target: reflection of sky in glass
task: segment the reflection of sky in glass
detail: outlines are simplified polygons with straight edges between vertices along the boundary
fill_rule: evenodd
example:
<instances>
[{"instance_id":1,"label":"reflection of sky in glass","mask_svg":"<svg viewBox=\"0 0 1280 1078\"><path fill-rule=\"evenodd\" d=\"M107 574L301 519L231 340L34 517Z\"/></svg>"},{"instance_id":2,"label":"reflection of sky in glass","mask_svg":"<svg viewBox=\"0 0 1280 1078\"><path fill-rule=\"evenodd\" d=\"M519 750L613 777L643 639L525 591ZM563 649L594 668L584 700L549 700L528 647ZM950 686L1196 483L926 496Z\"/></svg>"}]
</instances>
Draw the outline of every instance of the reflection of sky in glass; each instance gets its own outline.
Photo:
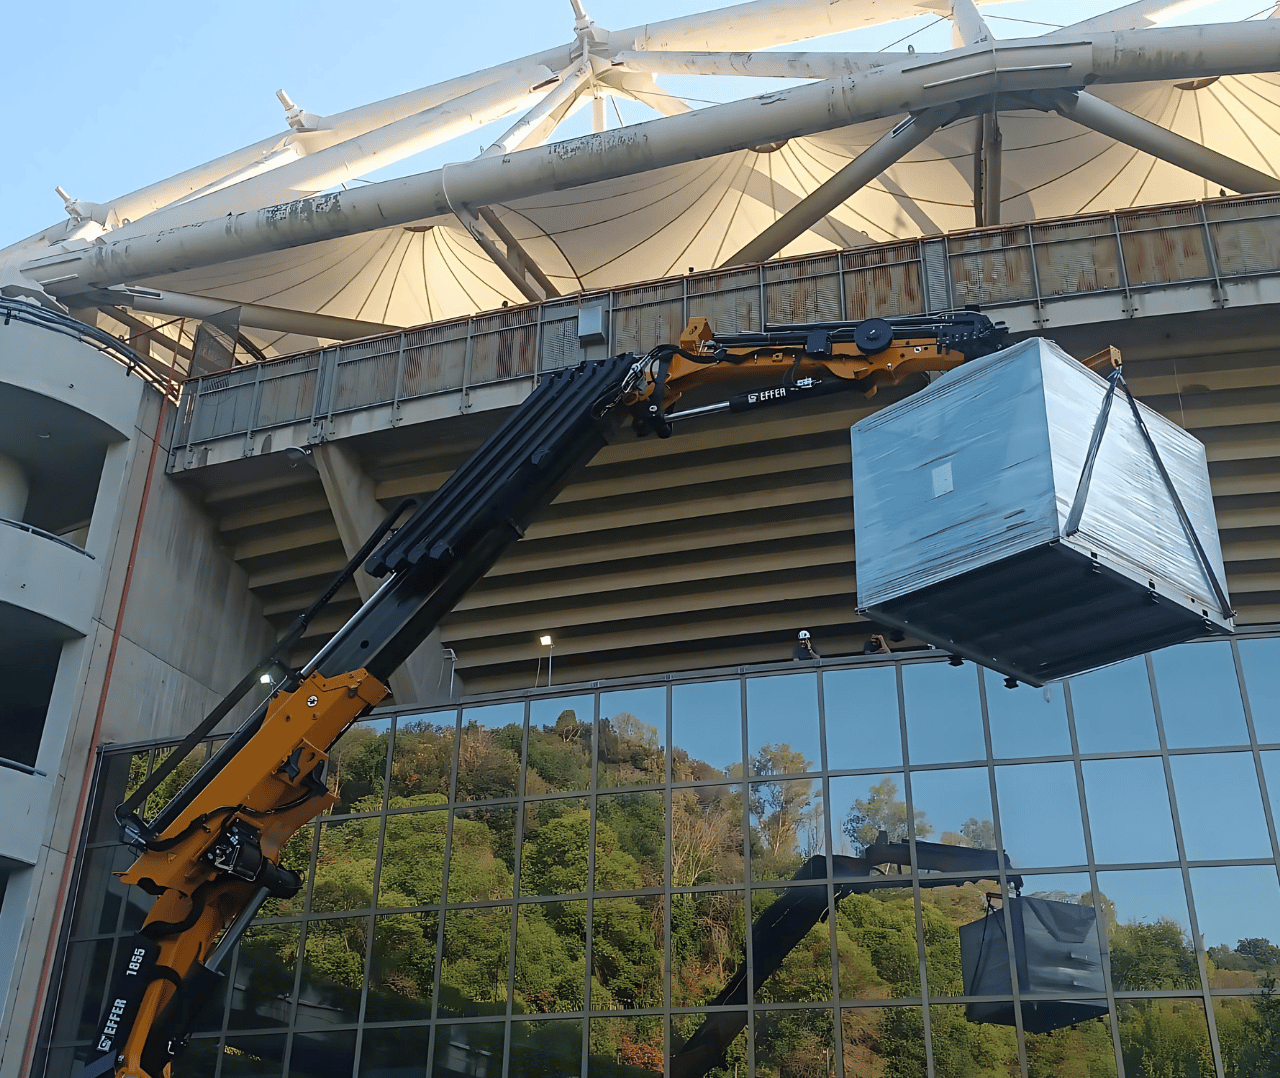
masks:
<instances>
[{"instance_id":1,"label":"reflection of sky in glass","mask_svg":"<svg viewBox=\"0 0 1280 1078\"><path fill-rule=\"evenodd\" d=\"M1237 866L1190 869L1191 883L1199 930L1207 948L1223 943L1232 949L1243 938L1260 937L1280 943L1280 894L1275 867L1268 866Z\"/></svg>"},{"instance_id":2,"label":"reflection of sky in glass","mask_svg":"<svg viewBox=\"0 0 1280 1078\"><path fill-rule=\"evenodd\" d=\"M1068 755L1071 751L1066 715L1064 690L1061 684L1051 684L1039 689L1023 685L1011 690L1005 687L1003 676L984 669L988 716L994 757L999 758Z\"/></svg>"},{"instance_id":3,"label":"reflection of sky in glass","mask_svg":"<svg viewBox=\"0 0 1280 1078\"><path fill-rule=\"evenodd\" d=\"M1260 743L1280 743L1280 638L1240 640L1238 644L1256 735Z\"/></svg>"},{"instance_id":4,"label":"reflection of sky in glass","mask_svg":"<svg viewBox=\"0 0 1280 1078\"><path fill-rule=\"evenodd\" d=\"M944 763L986 759L986 754L976 677L976 667L969 663L956 667L941 662L904 665L903 674L909 760L913 763Z\"/></svg>"},{"instance_id":5,"label":"reflection of sky in glass","mask_svg":"<svg viewBox=\"0 0 1280 1078\"><path fill-rule=\"evenodd\" d=\"M1146 664L1142 658L1136 658L1069 680L1072 705L1080 752L1097 753L1159 748Z\"/></svg>"},{"instance_id":6,"label":"reflection of sky in glass","mask_svg":"<svg viewBox=\"0 0 1280 1078\"><path fill-rule=\"evenodd\" d=\"M1089 818L1096 862L1100 864L1177 860L1177 850L1162 759L1158 758L1136 758L1118 760L1084 761L1082 765Z\"/></svg>"},{"instance_id":7,"label":"reflection of sky in glass","mask_svg":"<svg viewBox=\"0 0 1280 1078\"><path fill-rule=\"evenodd\" d=\"M620 691L600 694L600 719L612 719L622 714L630 714L652 729L659 745L664 745L666 738L666 693L663 687L655 687Z\"/></svg>"},{"instance_id":8,"label":"reflection of sky in glass","mask_svg":"<svg viewBox=\"0 0 1280 1078\"><path fill-rule=\"evenodd\" d=\"M748 757L754 757L765 745L788 746L794 753L800 753L808 763L803 769L798 766L793 770L821 770L816 674L802 673L747 679Z\"/></svg>"},{"instance_id":9,"label":"reflection of sky in glass","mask_svg":"<svg viewBox=\"0 0 1280 1078\"><path fill-rule=\"evenodd\" d=\"M858 856L863 846L875 840L877 829L888 831L890 841L906 840L905 783L901 773L886 775L869 775L831 778L829 782L832 838L836 855ZM856 806L859 801L863 802L862 811Z\"/></svg>"},{"instance_id":10,"label":"reflection of sky in glass","mask_svg":"<svg viewBox=\"0 0 1280 1078\"><path fill-rule=\"evenodd\" d=\"M464 708L462 715L463 728L474 723L485 729L497 729L510 724L523 725L524 717L524 703L506 703L477 707Z\"/></svg>"},{"instance_id":11,"label":"reflection of sky in glass","mask_svg":"<svg viewBox=\"0 0 1280 1078\"><path fill-rule=\"evenodd\" d=\"M983 827L984 821L994 821L991 805L989 774L985 767L914 772L911 776L913 806L917 813L923 812L932 829L928 834L918 836L934 842L944 841L947 834L962 835L962 828L972 820L969 830L979 835L990 834L993 842L993 830ZM973 845L986 844L974 840Z\"/></svg>"},{"instance_id":12,"label":"reflection of sky in glass","mask_svg":"<svg viewBox=\"0 0 1280 1078\"><path fill-rule=\"evenodd\" d=\"M1272 815L1273 822L1280 825L1280 750L1260 752Z\"/></svg>"},{"instance_id":13,"label":"reflection of sky in glass","mask_svg":"<svg viewBox=\"0 0 1280 1078\"><path fill-rule=\"evenodd\" d=\"M594 698L589 695L535 699L530 703L530 727L553 727L561 714L566 710L573 711L576 722L590 724L594 717ZM464 716L469 714L478 709L468 709Z\"/></svg>"},{"instance_id":14,"label":"reflection of sky in glass","mask_svg":"<svg viewBox=\"0 0 1280 1078\"><path fill-rule=\"evenodd\" d=\"M1189 933L1189 919L1183 879L1180 869L1153 869L1155 870L1111 871L1098 873L1099 892L1115 906L1117 923L1133 922L1153 923L1161 919L1173 920Z\"/></svg>"},{"instance_id":15,"label":"reflection of sky in glass","mask_svg":"<svg viewBox=\"0 0 1280 1078\"><path fill-rule=\"evenodd\" d=\"M1092 886L1087 873L1054 873L1050 874L1031 874L1024 876L1023 896L1034 896L1068 902L1075 904L1093 905ZM1083 897L1084 902L1078 901Z\"/></svg>"},{"instance_id":16,"label":"reflection of sky in glass","mask_svg":"<svg viewBox=\"0 0 1280 1078\"><path fill-rule=\"evenodd\" d=\"M739 680L674 685L672 691L672 747L684 749L692 760L701 760L723 771L742 765L741 703Z\"/></svg>"},{"instance_id":17,"label":"reflection of sky in glass","mask_svg":"<svg viewBox=\"0 0 1280 1078\"><path fill-rule=\"evenodd\" d=\"M1020 867L1084 864L1086 859L1074 766L1066 762L996 767L996 781L1004 847L1014 865Z\"/></svg>"},{"instance_id":18,"label":"reflection of sky in glass","mask_svg":"<svg viewBox=\"0 0 1280 1078\"><path fill-rule=\"evenodd\" d=\"M1156 685L1167 742L1170 747L1191 747L1245 744L1249 742L1231 647L1226 641L1175 646L1153 653L1151 657L1156 676Z\"/></svg>"},{"instance_id":19,"label":"reflection of sky in glass","mask_svg":"<svg viewBox=\"0 0 1280 1078\"><path fill-rule=\"evenodd\" d=\"M894 667L881 667L823 672L823 696L826 719L826 736L829 768L833 770L850 770L901 765L902 759L897 679Z\"/></svg>"},{"instance_id":20,"label":"reflection of sky in glass","mask_svg":"<svg viewBox=\"0 0 1280 1078\"><path fill-rule=\"evenodd\" d=\"M1273 856L1269 836L1266 828L1254 759L1250 752L1172 756L1170 762L1186 854L1190 861Z\"/></svg>"}]
</instances>

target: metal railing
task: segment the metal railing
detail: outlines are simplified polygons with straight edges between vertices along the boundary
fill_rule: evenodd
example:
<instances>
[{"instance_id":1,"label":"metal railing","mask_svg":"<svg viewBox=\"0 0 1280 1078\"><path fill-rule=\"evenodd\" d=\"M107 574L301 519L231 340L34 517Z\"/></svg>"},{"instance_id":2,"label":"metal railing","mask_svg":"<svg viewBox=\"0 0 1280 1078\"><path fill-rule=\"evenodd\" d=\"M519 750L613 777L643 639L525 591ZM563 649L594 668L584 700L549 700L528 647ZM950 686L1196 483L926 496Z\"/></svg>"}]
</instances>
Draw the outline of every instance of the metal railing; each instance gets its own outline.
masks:
<instances>
[{"instance_id":1,"label":"metal railing","mask_svg":"<svg viewBox=\"0 0 1280 1078\"><path fill-rule=\"evenodd\" d=\"M978 303L985 309L1034 303L1038 324L1046 304L1087 294L1119 293L1125 313L1136 311L1134 294L1174 284L1211 283L1215 304L1225 304L1224 281L1280 273L1280 195L1238 197L999 226L710 271L566 297L453 320L235 368L186 382L181 400L171 467L192 466L199 444L238 435L252 454L256 434L306 421L309 441L321 441L331 433L334 415L376 406L390 406L394 425L403 401L532 375L578 363L590 354L644 353L659 343L675 342L690 315L706 316L719 333L759 330L766 324L932 313ZM578 311L593 306L604 308L605 341L588 351L579 340Z\"/></svg>"},{"instance_id":2,"label":"metal railing","mask_svg":"<svg viewBox=\"0 0 1280 1078\"><path fill-rule=\"evenodd\" d=\"M0 524L35 535L51 541L72 550L89 558L94 561L96 556L81 547L45 530L26 523L5 518L0 518Z\"/></svg>"}]
</instances>

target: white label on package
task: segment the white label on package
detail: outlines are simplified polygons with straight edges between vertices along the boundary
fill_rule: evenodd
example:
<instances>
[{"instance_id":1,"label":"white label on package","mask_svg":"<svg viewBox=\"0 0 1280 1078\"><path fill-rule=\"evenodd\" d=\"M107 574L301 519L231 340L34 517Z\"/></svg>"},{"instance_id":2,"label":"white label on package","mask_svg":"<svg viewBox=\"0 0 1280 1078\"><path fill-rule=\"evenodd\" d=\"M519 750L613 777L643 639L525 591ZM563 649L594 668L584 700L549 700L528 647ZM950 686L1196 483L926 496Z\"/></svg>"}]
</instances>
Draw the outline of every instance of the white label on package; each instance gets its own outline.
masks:
<instances>
[{"instance_id":1,"label":"white label on package","mask_svg":"<svg viewBox=\"0 0 1280 1078\"><path fill-rule=\"evenodd\" d=\"M932 469L933 498L939 497L954 490L951 461L949 461Z\"/></svg>"}]
</instances>

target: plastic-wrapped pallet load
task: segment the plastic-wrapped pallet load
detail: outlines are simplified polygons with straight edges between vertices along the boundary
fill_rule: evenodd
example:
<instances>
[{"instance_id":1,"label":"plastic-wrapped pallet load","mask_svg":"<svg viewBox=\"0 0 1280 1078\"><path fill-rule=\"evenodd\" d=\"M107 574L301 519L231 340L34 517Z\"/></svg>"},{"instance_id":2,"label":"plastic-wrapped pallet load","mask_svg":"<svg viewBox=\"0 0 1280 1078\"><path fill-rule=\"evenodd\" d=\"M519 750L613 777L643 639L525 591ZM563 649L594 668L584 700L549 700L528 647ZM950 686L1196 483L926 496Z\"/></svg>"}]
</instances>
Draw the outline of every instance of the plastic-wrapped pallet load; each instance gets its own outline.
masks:
<instances>
[{"instance_id":1,"label":"plastic-wrapped pallet load","mask_svg":"<svg viewBox=\"0 0 1280 1078\"><path fill-rule=\"evenodd\" d=\"M914 395L863 420L852 428L858 611L876 621L1034 686L1187 639L1233 631L1203 444L1146 406L1136 405L1151 440L1149 444L1116 371L1110 384L1047 340L1035 338L955 369Z\"/></svg>"}]
</instances>

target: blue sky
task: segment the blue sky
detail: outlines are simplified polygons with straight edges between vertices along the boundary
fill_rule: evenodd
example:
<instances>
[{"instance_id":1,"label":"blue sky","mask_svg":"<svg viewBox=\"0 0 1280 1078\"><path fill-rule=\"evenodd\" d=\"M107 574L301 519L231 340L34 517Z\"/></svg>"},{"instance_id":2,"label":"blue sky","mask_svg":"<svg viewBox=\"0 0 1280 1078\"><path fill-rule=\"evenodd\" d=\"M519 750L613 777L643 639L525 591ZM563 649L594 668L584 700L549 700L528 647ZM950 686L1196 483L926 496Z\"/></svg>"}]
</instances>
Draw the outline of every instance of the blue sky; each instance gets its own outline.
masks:
<instances>
[{"instance_id":1,"label":"blue sky","mask_svg":"<svg viewBox=\"0 0 1280 1078\"><path fill-rule=\"evenodd\" d=\"M387 0L371 5L315 0L305 5L223 0L201 5L132 0L106 8L80 0L13 6L6 18L8 54L0 74L0 98L7 103L4 127L6 167L0 175L0 246L60 220L63 208L52 187L60 184L76 197L101 202L279 131L284 117L273 93L282 86L308 111L321 114L349 108L568 41L573 33L568 0L493 0L480 6ZM993 33L1012 38L1044 29L1015 19L1061 24L1116 6L1115 0L1021 0L986 9ZM880 50L907 33L920 50L950 47L949 27L928 16L823 40L810 47ZM600 26L617 28L710 8L714 0L587 0L587 11ZM752 92L750 81L697 79L664 84L701 100L722 100ZM1267 8L1264 0L1217 0L1174 21L1215 21L1245 18ZM475 155L484 131L396 166L396 175ZM622 108L628 123L651 115L644 107Z\"/></svg>"}]
</instances>

